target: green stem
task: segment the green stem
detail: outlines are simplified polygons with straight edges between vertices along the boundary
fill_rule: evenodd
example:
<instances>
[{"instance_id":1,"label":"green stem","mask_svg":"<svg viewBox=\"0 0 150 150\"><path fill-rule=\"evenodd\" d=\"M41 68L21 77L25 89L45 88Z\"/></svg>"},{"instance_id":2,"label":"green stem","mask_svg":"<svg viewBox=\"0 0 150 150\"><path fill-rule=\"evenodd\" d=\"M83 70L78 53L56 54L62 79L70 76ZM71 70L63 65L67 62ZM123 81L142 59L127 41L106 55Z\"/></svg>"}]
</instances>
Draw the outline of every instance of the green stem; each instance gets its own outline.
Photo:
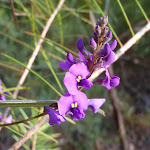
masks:
<instances>
[{"instance_id":1,"label":"green stem","mask_svg":"<svg viewBox=\"0 0 150 150\"><path fill-rule=\"evenodd\" d=\"M10 56L7 55L3 53L0 53L0 55L2 55L15 62L19 64L27 69L32 73L35 75L45 83L53 90L60 96L61 96L63 95L59 92L48 82L41 76L37 73L31 69L27 68L26 65L25 65L19 61L15 59Z\"/></svg>"},{"instance_id":2,"label":"green stem","mask_svg":"<svg viewBox=\"0 0 150 150\"><path fill-rule=\"evenodd\" d=\"M0 107L33 107L42 106L49 105L53 103L57 103L57 100L8 100L6 101L0 101Z\"/></svg>"},{"instance_id":3,"label":"green stem","mask_svg":"<svg viewBox=\"0 0 150 150\"><path fill-rule=\"evenodd\" d=\"M123 7L120 1L121 0L117 0L117 1L122 12L127 23L131 32L132 36L134 36L134 32L131 25L129 20L126 14L126 12L125 12Z\"/></svg>"},{"instance_id":4,"label":"green stem","mask_svg":"<svg viewBox=\"0 0 150 150\"><path fill-rule=\"evenodd\" d=\"M135 0L136 3L144 16L147 21L148 23L149 21L149 19L147 15L141 5L138 0Z\"/></svg>"}]
</instances>

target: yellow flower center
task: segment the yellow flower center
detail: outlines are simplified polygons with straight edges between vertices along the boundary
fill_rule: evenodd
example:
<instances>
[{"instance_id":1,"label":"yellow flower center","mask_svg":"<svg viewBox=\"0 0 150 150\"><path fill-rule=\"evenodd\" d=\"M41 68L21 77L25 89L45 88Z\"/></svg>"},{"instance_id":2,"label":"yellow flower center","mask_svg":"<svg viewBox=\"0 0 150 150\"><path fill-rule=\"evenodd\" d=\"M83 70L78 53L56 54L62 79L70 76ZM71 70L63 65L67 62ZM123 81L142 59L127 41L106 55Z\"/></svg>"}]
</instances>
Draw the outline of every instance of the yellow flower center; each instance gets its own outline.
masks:
<instances>
[{"instance_id":1,"label":"yellow flower center","mask_svg":"<svg viewBox=\"0 0 150 150\"><path fill-rule=\"evenodd\" d=\"M76 102L71 104L71 108L76 108L78 105L78 103Z\"/></svg>"},{"instance_id":2,"label":"yellow flower center","mask_svg":"<svg viewBox=\"0 0 150 150\"><path fill-rule=\"evenodd\" d=\"M78 83L81 81L82 77L80 76L79 75L77 79L76 79Z\"/></svg>"}]
</instances>

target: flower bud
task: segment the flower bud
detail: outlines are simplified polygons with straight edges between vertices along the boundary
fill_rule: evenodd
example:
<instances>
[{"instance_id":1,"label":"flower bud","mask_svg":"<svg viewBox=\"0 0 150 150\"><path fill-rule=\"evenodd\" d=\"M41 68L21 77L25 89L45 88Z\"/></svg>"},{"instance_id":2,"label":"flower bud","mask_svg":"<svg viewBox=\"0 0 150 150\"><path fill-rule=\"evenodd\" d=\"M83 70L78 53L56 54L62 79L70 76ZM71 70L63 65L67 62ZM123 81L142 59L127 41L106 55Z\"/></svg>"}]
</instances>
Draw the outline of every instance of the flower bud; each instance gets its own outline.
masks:
<instances>
[{"instance_id":1,"label":"flower bud","mask_svg":"<svg viewBox=\"0 0 150 150\"><path fill-rule=\"evenodd\" d=\"M109 31L109 27L107 25L102 31L101 35L104 37L108 32Z\"/></svg>"},{"instance_id":2,"label":"flower bud","mask_svg":"<svg viewBox=\"0 0 150 150\"><path fill-rule=\"evenodd\" d=\"M76 62L76 58L69 52L67 55L67 58L69 62L74 63Z\"/></svg>"},{"instance_id":3,"label":"flower bud","mask_svg":"<svg viewBox=\"0 0 150 150\"><path fill-rule=\"evenodd\" d=\"M98 36L100 36L101 32L101 29L99 25L96 25L95 30L95 31Z\"/></svg>"},{"instance_id":4,"label":"flower bud","mask_svg":"<svg viewBox=\"0 0 150 150\"><path fill-rule=\"evenodd\" d=\"M110 80L110 86L111 86L115 87L119 85L120 81L120 78L116 76L112 76Z\"/></svg>"},{"instance_id":5,"label":"flower bud","mask_svg":"<svg viewBox=\"0 0 150 150\"><path fill-rule=\"evenodd\" d=\"M105 27L107 25L108 21L108 16L104 16L106 17L100 17L102 18L98 19L96 24L100 26L101 27Z\"/></svg>"},{"instance_id":6,"label":"flower bud","mask_svg":"<svg viewBox=\"0 0 150 150\"><path fill-rule=\"evenodd\" d=\"M98 42L98 37L96 33L97 32L94 32L93 37L96 43Z\"/></svg>"},{"instance_id":7,"label":"flower bud","mask_svg":"<svg viewBox=\"0 0 150 150\"><path fill-rule=\"evenodd\" d=\"M105 37L104 38L103 43L109 42L112 38L112 31L109 31Z\"/></svg>"},{"instance_id":8,"label":"flower bud","mask_svg":"<svg viewBox=\"0 0 150 150\"><path fill-rule=\"evenodd\" d=\"M95 38L91 38L90 42L90 46L95 50L97 48L97 44L94 39Z\"/></svg>"}]
</instances>

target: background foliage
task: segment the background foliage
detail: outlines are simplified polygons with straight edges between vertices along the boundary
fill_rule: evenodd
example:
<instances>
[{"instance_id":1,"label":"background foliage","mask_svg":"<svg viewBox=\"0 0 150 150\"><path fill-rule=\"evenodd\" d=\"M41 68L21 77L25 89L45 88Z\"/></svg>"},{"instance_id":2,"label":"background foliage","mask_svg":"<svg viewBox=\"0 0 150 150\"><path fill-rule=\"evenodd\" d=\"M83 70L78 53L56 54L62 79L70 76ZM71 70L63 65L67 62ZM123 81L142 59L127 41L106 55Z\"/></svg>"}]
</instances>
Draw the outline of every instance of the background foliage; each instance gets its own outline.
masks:
<instances>
[{"instance_id":1,"label":"background foliage","mask_svg":"<svg viewBox=\"0 0 150 150\"><path fill-rule=\"evenodd\" d=\"M148 149L150 146L150 123L148 117L150 113L150 97L149 93L150 87L148 83L150 83L149 61L150 50L149 41L150 37L150 33L148 33L139 41L122 57L115 63L113 67L116 75L120 76L121 80L121 84L117 88L119 99L120 99L119 104L125 120L125 125L130 146L134 147L134 149ZM52 127L47 124L40 129L34 136L23 145L22 149L32 149L32 142L36 140L36 149L85 149L120 149L120 137L118 131L117 124L113 113L113 109L108 95L108 91L103 87L94 85L87 94L89 98L98 97L106 97L107 101L102 109L106 112L106 118L99 114L94 114L89 111L85 119L77 122L77 126L67 122L63 123L59 126L54 126ZM86 48L90 51L89 41L93 34L92 23L89 16L92 11L96 19L101 18L101 13L97 8L93 0L78 1L66 1L61 10L56 17L49 30L39 53L32 67L32 69L42 76L60 92L62 93L61 88L57 83L41 51L44 50L64 90L63 79L65 72L58 67L59 62L65 59L68 50L71 50L78 54L76 43L79 38L83 38ZM18 60L26 65L34 49L38 39L47 20L56 7L59 1L53 0L32 0L28 1L14 0L15 14L17 17L17 22L15 23L11 7L9 1L0 1L0 39L1 43L0 47L0 51ZM101 8L109 17L109 22L123 44L131 38L132 36L127 23L116 0L110 1L107 5L107 1L97 0L98 4ZM28 88L19 92L22 99L35 99L39 100L48 99L59 99L59 96L42 81L30 72L23 86ZM24 68L23 67L0 55L0 77L7 88L15 87L16 86ZM37 119L26 123L4 128L0 134L0 149L7 149L25 133L26 133L28 129L41 119ZM126 1L122 0L121 2L135 33L146 23L145 19L135 0L130 0ZM13 116L13 121L23 120L29 117L34 116L42 112L43 108L19 108L10 109ZM149 0L138 0L148 17L150 15ZM5 109L1 109L2 114Z\"/></svg>"}]
</instances>

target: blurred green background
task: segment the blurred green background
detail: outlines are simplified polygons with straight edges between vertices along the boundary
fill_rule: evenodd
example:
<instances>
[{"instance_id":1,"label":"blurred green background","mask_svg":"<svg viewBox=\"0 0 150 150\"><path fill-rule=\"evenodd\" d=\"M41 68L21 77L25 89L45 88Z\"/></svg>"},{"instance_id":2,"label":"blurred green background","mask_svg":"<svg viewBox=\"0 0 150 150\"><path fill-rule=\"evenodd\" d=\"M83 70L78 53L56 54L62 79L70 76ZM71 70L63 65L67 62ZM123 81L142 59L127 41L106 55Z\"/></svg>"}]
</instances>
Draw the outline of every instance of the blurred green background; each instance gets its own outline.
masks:
<instances>
[{"instance_id":1,"label":"blurred green background","mask_svg":"<svg viewBox=\"0 0 150 150\"><path fill-rule=\"evenodd\" d=\"M132 36L128 25L116 0L78 0L74 1L66 1L57 15L52 24L42 45L41 50L33 64L32 69L43 77L59 91L61 91L57 83L42 54L43 49L64 89L63 80L65 72L58 67L59 62L66 59L67 49L71 50L78 54L78 50L76 45L78 38L82 38L86 48L90 51L92 50L89 45L90 38L93 36L93 23L90 17L92 13L92 19L99 19L102 15L95 3L95 1L109 18L109 22L122 43L123 44L129 40ZM124 123L127 133L127 138L130 148L141 150L148 150L150 147L150 122L149 118L150 112L150 73L149 69L150 63L150 47L149 43L150 37L149 31L113 65L114 73L122 79L120 85L116 88L119 99L119 107L123 115ZM95 85L89 90L82 90L87 94L88 98L108 98L102 109L106 112L106 118L100 114L94 114L89 110L84 120L79 120L75 126L69 122L62 123L60 126L50 126L47 124L41 128L38 132L23 145L21 149L32 149L33 143L36 137L36 149L42 150L49 149L82 150L91 150L95 149L102 150L118 150L123 149L121 144L119 130L117 124L116 114L115 116L108 91L105 87ZM0 0L0 51L18 60L26 65L33 51L46 22L58 4L59 0L15 0L14 4L16 20L15 22L12 10L9 0ZM35 99L39 100L48 99L54 99L58 100L59 96L42 81L30 72L23 86L31 89L21 90L19 94L23 99ZM0 55L0 77L7 88L15 87L20 79L24 68L23 67ZM26 123L4 128L0 134L0 150L6 150L16 141L32 126L42 118L40 118ZM135 0L121 0L122 5L126 13L135 33L139 31L147 22L137 4ZM13 121L22 120L36 115L42 112L43 108L14 108L10 110L13 115ZM139 0L139 1L147 16L150 16L150 0ZM0 109L0 113L4 113L4 109ZM116 50L120 48L119 43Z\"/></svg>"}]
</instances>

